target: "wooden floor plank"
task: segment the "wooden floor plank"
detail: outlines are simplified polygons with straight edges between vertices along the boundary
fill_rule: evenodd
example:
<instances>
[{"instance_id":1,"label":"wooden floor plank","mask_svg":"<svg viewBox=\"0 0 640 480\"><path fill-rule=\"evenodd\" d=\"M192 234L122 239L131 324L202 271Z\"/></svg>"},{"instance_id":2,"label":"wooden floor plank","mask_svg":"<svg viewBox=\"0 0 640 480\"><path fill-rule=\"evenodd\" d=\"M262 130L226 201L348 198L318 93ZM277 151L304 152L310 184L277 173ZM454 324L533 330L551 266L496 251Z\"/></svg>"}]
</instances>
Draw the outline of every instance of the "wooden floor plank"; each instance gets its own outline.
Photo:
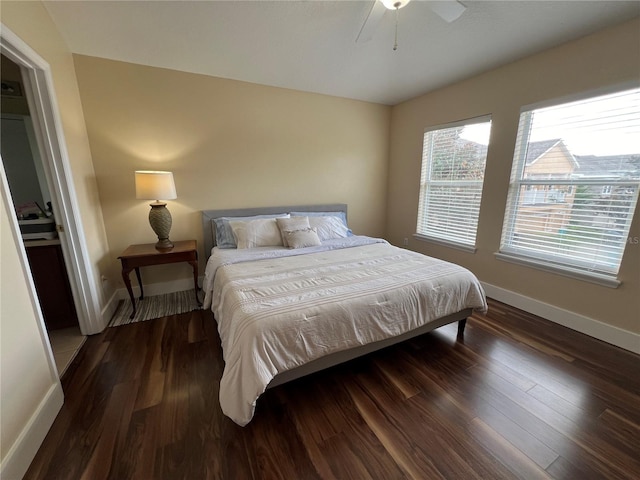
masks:
<instances>
[{"instance_id":1,"label":"wooden floor plank","mask_svg":"<svg viewBox=\"0 0 640 480\"><path fill-rule=\"evenodd\" d=\"M490 299L489 313L470 317L464 337L459 338L454 325L267 391L258 401L255 419L246 427L239 427L222 414L219 403L219 384L224 365L216 323L210 311L197 311L109 329L98 335L89 337L62 379L66 401L24 479L254 479L523 478L593 478L640 479L640 398L639 357Z\"/></svg>"},{"instance_id":2,"label":"wooden floor plank","mask_svg":"<svg viewBox=\"0 0 640 480\"><path fill-rule=\"evenodd\" d=\"M433 463L423 449L417 450L413 448L413 442L404 428L400 428L396 420L388 410L377 405L363 389L354 383L346 386L360 414L385 449L408 478L417 479L425 477L436 479L445 478ZM433 439L431 430L426 430L424 439ZM422 444L426 450L427 445Z\"/></svg>"},{"instance_id":3,"label":"wooden floor plank","mask_svg":"<svg viewBox=\"0 0 640 480\"><path fill-rule=\"evenodd\" d=\"M514 478L520 478L524 480L545 479L550 479L551 477L545 470L541 468L533 461L480 419L476 417L470 426L469 433L482 444L513 472Z\"/></svg>"},{"instance_id":4,"label":"wooden floor plank","mask_svg":"<svg viewBox=\"0 0 640 480\"><path fill-rule=\"evenodd\" d=\"M558 454L524 428L520 426L506 415L487 404L478 417L485 424L536 463L540 468L545 469L548 467L558 458Z\"/></svg>"},{"instance_id":5,"label":"wooden floor plank","mask_svg":"<svg viewBox=\"0 0 640 480\"><path fill-rule=\"evenodd\" d=\"M459 407L455 417L466 418L468 423L479 419L491 429L506 439L543 469L550 465L559 455L548 447L545 443L509 417L518 406L501 400L498 393L490 389L485 391L485 382L476 382L471 379L469 372L462 370L458 372L453 372L448 368L440 370L441 365L432 364L428 369L420 370L416 368L415 373L422 376L421 383L429 387L427 392L436 391L440 397L449 399L450 403ZM473 404L470 408L464 404L467 398L474 398ZM494 376L491 372L483 372L483 376ZM412 359L401 358L410 363ZM441 417L447 413L440 411ZM545 424L537 423L538 428ZM520 420L516 415L515 419Z\"/></svg>"}]
</instances>

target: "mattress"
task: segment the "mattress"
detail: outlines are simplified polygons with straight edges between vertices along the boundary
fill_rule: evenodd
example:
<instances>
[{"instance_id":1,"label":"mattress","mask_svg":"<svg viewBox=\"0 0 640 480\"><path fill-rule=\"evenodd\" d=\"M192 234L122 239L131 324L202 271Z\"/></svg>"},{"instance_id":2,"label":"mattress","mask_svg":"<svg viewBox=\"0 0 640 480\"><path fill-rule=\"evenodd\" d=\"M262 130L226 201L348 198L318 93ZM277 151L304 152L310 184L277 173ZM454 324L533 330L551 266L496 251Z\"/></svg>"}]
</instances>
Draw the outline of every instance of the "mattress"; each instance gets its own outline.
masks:
<instances>
[{"instance_id":1,"label":"mattress","mask_svg":"<svg viewBox=\"0 0 640 480\"><path fill-rule=\"evenodd\" d=\"M327 355L397 336L433 321L468 308L485 311L487 306L483 289L474 275L463 267L393 246L383 240L358 236L324 242L322 246L291 250L281 247L260 248L243 250L214 248L206 268L204 286L206 307L211 307L218 325L225 365L220 387L220 403L224 414L240 425L245 425L253 418L257 400L276 375Z\"/></svg>"}]
</instances>

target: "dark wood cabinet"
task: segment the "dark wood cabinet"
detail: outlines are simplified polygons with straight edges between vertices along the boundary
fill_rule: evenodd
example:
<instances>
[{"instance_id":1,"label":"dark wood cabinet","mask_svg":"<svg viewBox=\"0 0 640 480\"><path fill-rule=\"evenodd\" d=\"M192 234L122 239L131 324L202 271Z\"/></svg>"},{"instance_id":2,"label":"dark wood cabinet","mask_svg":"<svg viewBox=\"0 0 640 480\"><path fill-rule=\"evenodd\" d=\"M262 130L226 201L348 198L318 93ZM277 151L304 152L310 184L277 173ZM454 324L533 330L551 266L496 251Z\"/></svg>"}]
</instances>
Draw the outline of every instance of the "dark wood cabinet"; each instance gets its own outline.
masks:
<instances>
[{"instance_id":1,"label":"dark wood cabinet","mask_svg":"<svg viewBox=\"0 0 640 480\"><path fill-rule=\"evenodd\" d=\"M70 327L79 325L71 289L60 244L53 242L26 242L25 246L36 290L46 326L48 330L52 330Z\"/></svg>"}]
</instances>

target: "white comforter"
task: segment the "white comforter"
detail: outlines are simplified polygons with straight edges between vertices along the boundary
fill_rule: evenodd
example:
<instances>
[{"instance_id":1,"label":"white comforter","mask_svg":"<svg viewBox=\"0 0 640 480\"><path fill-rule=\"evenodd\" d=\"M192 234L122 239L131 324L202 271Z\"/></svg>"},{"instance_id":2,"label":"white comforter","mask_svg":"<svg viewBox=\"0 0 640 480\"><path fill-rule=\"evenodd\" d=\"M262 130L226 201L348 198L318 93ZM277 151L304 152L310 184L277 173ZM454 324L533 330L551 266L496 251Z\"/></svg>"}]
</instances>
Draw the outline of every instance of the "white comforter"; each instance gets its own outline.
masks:
<instances>
[{"instance_id":1,"label":"white comforter","mask_svg":"<svg viewBox=\"0 0 640 480\"><path fill-rule=\"evenodd\" d=\"M462 267L390 245L383 240L356 236L324 243L321 247L292 250L281 248L260 248L248 250L223 250L214 248L205 273L205 309L210 305L218 323L225 365L220 387L220 401L223 412L239 425L246 425L253 417L256 401L276 375L328 354L399 335L434 320L468 308L486 311L487 306L483 289L474 275Z\"/></svg>"}]
</instances>

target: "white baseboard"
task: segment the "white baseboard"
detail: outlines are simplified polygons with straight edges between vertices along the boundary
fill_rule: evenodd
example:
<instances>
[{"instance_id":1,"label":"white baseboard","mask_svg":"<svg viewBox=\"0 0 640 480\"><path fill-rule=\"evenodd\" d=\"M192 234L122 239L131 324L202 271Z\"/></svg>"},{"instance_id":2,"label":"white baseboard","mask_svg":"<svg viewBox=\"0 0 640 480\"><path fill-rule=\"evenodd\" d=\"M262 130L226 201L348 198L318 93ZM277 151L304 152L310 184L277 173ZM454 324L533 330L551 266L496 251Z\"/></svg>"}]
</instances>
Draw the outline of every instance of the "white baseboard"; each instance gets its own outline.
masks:
<instances>
[{"instance_id":1,"label":"white baseboard","mask_svg":"<svg viewBox=\"0 0 640 480\"><path fill-rule=\"evenodd\" d=\"M564 326L571 329L640 355L640 335L602 322L540 301L493 285L482 282L483 287L487 296L494 299Z\"/></svg>"},{"instance_id":2,"label":"white baseboard","mask_svg":"<svg viewBox=\"0 0 640 480\"><path fill-rule=\"evenodd\" d=\"M12 446L7 453L0 466L0 478L4 480L17 480L22 479L53 423L63 404L64 398L61 385L59 381L50 387L46 394Z\"/></svg>"},{"instance_id":3,"label":"white baseboard","mask_svg":"<svg viewBox=\"0 0 640 480\"><path fill-rule=\"evenodd\" d=\"M158 295L194 289L193 278L184 278L172 281L148 284L143 284L144 292L145 297L149 296ZM123 287L117 290L114 297L117 297L116 302L122 299L129 299L129 295L127 289ZM140 287L136 285L132 287L134 298L138 298L140 294ZM204 277L200 276L198 280L198 284L201 285Z\"/></svg>"},{"instance_id":4,"label":"white baseboard","mask_svg":"<svg viewBox=\"0 0 640 480\"><path fill-rule=\"evenodd\" d=\"M119 294L119 290L113 291L113 293L102 309L101 314L103 321L103 325L107 326L108 325L116 310L120 299Z\"/></svg>"}]
</instances>

